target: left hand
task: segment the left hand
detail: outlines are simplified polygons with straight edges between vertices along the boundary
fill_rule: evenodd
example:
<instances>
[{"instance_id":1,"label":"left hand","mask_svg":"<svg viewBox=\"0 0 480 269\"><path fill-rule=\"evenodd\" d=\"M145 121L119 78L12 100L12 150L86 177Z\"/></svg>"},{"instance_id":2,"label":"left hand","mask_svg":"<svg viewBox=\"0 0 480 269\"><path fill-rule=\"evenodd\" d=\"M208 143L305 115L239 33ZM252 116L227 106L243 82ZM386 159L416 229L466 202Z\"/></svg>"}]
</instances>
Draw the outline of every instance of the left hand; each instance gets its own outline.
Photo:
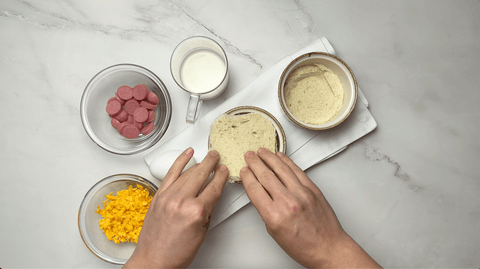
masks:
<instances>
[{"instance_id":1,"label":"left hand","mask_svg":"<svg viewBox=\"0 0 480 269\"><path fill-rule=\"evenodd\" d=\"M124 268L137 268L141 267L156 268L167 267L172 268L187 267L193 260L205 238L214 205L219 200L228 177L228 171L225 165L218 166L212 179L204 189L209 176L216 167L220 157L217 151L210 151L202 162L182 173L183 169L193 155L193 149L189 148L177 158L164 179L158 191L153 198L145 218L136 249Z\"/></svg>"}]
</instances>

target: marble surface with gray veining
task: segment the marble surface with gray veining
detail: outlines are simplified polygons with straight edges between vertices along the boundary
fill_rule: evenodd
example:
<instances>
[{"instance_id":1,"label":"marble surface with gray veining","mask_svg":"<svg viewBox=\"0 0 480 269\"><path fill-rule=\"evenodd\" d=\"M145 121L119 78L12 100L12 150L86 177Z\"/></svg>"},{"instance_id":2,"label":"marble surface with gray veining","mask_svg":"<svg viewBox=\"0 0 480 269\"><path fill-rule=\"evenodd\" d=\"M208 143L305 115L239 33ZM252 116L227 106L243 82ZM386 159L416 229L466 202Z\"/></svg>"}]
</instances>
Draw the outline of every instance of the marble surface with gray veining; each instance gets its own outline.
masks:
<instances>
[{"instance_id":1,"label":"marble surface with gray veining","mask_svg":"<svg viewBox=\"0 0 480 269\"><path fill-rule=\"evenodd\" d=\"M126 172L141 175L159 184L149 173L142 157L150 151L128 157L110 154L94 144L85 133L79 115L80 98L88 81L103 68L118 63L134 63L150 69L162 79L171 94L173 105L172 123L163 139L171 138L188 126L184 121L188 95L177 87L169 73L169 60L172 51L181 40L194 35L208 36L219 42L226 50L230 65L230 86L220 98L204 102L203 114L235 94L283 57L293 53L321 36L327 37L341 58L349 64L370 103L370 110L378 124L377 129L353 144L340 154L307 170L307 174L315 181L330 202L345 230L376 260L385 267L480 268L480 90L480 1L380 1L274 0L219 1L156 1L152 0L62 1L5 0L0 2L0 225L0 268L78 268L119 267L102 261L90 253L79 236L77 225L78 207L87 190L97 181L109 175ZM268 267L281 268L301 267L279 248L268 234L255 208L250 204L210 231L191 267Z\"/></svg>"}]
</instances>

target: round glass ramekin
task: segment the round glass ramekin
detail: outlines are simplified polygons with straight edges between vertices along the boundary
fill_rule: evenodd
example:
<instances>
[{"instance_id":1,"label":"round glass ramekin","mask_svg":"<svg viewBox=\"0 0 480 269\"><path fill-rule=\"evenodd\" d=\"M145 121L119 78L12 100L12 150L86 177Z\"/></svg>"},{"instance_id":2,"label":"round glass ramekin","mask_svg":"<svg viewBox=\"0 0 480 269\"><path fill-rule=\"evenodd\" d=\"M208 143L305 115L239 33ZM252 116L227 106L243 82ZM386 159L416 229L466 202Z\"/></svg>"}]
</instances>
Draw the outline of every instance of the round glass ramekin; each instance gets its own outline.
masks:
<instances>
[{"instance_id":1,"label":"round glass ramekin","mask_svg":"<svg viewBox=\"0 0 480 269\"><path fill-rule=\"evenodd\" d=\"M100 214L96 213L97 207L103 208L102 202L106 200L105 195L112 193L114 196L118 191L128 189L131 184L135 188L138 184L149 191L149 195L154 196L159 188L151 182L139 176L130 174L116 174L105 178L94 184L86 194L80 206L78 214L78 226L81 237L88 249L96 256L101 259L110 263L122 265L126 263L132 254L136 246L135 243L128 242L117 244L108 240L99 225L99 221L103 218Z\"/></svg>"},{"instance_id":2,"label":"round glass ramekin","mask_svg":"<svg viewBox=\"0 0 480 269\"><path fill-rule=\"evenodd\" d=\"M94 76L87 85L81 99L80 109L81 119L86 132L93 142L102 148L109 152L122 155L129 155L139 153L153 146L160 140L167 130L170 123L172 112L172 103L167 89L161 80L151 71L143 67L132 64L117 64L104 69ZM128 139L121 135L111 124L111 119L105 109L108 101L112 97L114 97L119 86L126 85L133 87L139 84L144 84L159 97L159 102L155 110L155 118L154 123L155 127L152 132L147 135L140 135L136 138L132 139Z\"/></svg>"}]
</instances>

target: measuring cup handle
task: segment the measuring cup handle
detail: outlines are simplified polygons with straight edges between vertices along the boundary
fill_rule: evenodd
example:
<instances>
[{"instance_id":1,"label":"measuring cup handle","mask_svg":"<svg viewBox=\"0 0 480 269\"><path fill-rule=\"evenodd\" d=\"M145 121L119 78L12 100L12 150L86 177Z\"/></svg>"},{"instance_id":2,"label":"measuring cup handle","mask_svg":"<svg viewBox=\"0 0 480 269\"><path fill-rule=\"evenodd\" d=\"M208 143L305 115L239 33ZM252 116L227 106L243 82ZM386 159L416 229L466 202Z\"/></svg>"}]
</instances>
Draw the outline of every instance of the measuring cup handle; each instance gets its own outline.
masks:
<instances>
[{"instance_id":1,"label":"measuring cup handle","mask_svg":"<svg viewBox=\"0 0 480 269\"><path fill-rule=\"evenodd\" d=\"M190 97L187 109L186 120L187 124L188 123L194 124L198 118L203 101L199 95L195 95L191 94Z\"/></svg>"}]
</instances>

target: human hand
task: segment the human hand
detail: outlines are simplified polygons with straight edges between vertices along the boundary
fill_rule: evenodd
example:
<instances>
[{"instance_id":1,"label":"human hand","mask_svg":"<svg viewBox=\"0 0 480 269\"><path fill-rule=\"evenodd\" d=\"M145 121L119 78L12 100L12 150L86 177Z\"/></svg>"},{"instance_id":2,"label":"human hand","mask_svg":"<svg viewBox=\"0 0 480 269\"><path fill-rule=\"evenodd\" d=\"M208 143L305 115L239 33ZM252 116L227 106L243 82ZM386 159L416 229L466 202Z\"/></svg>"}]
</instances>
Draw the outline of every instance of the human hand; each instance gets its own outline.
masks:
<instances>
[{"instance_id":1,"label":"human hand","mask_svg":"<svg viewBox=\"0 0 480 269\"><path fill-rule=\"evenodd\" d=\"M307 267L380 267L342 228L333 210L320 190L294 162L282 153L275 154L264 148L260 148L257 155L251 151L245 153L245 160L247 164L239 173L246 192L252 203L258 211L266 225L268 232L284 251L299 263Z\"/></svg>"},{"instance_id":2,"label":"human hand","mask_svg":"<svg viewBox=\"0 0 480 269\"><path fill-rule=\"evenodd\" d=\"M225 165L218 165L211 181L204 187L210 174L215 168L220 158L217 151L209 152L202 162L182 173L183 169L193 155L193 149L189 148L176 159L152 200L144 221L136 249L124 268L158 268L167 267L171 268L186 267L192 262L206 235L214 205L220 197L228 177L228 171Z\"/></svg>"}]
</instances>

